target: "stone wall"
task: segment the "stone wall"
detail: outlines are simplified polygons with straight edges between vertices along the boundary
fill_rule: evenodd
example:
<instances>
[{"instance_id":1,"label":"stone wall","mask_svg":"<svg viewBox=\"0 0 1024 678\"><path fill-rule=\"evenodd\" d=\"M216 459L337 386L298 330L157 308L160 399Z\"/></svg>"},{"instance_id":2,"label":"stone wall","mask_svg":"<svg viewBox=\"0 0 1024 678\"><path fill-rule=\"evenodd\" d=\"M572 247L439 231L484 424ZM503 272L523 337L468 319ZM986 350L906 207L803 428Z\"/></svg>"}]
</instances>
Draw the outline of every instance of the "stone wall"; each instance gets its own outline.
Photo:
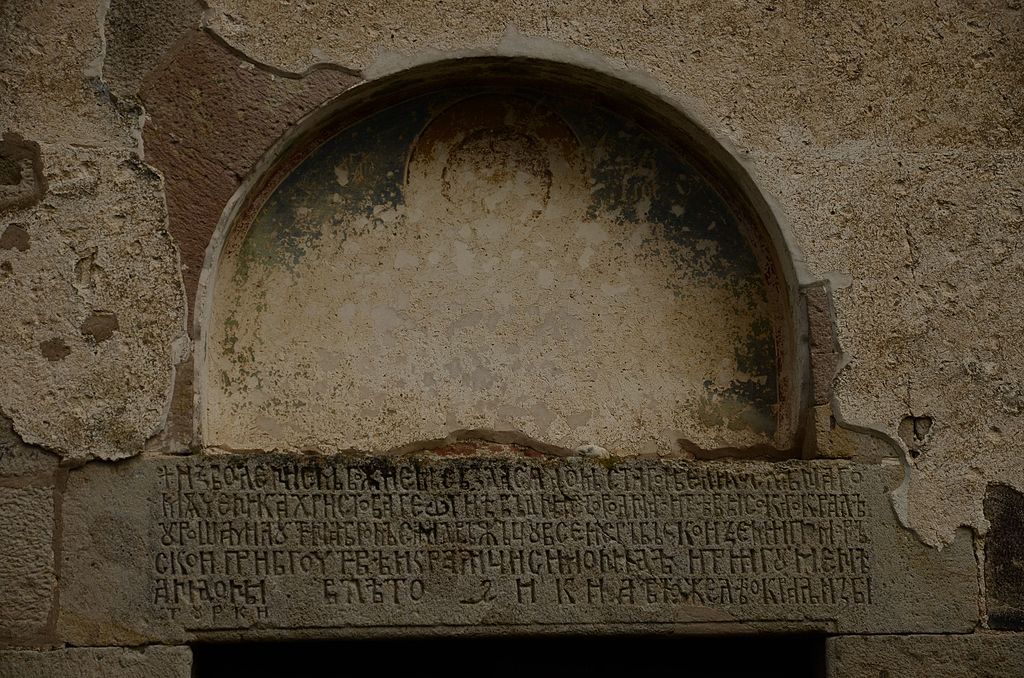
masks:
<instances>
[{"instance_id":1,"label":"stone wall","mask_svg":"<svg viewBox=\"0 0 1024 678\"><path fill-rule=\"evenodd\" d=\"M119 581L149 592L161 518L156 468L203 464L210 440L200 426L207 322L201 292L214 273L224 217L288 158L288 148L338 102L420 67L463 58L529 58L581 69L663 104L715 145L742 190L758 195L783 259L774 287L792 294L785 314L792 340L779 364L799 402L790 440L708 434L690 420L653 416L658 440L684 440L693 445L607 443L595 427L581 440L557 433L565 418L582 414L564 390L552 405L553 434L516 410L508 423L523 435L427 412L424 425L386 416L364 425L387 426L356 446L459 466L451 454L561 463L577 442L589 453L653 453L640 465L737 465L765 479L777 471L739 461L694 461L757 446L860 469L878 482L868 531L875 535L876 593L890 587L892 609L870 622L845 612L790 609L794 628L847 636L828 641L833 675L877 675L960 661L1019 668L1024 594L1022 419L1024 356L1021 351L1024 200L1022 10L1018 3L842 3L496 2L431 5L403 2L295 3L236 1L25 0L0 6L0 424L0 647L0 675L82 673L134 675L187 672L188 650L99 648L191 642L197 631L157 617L147 596L121 597ZM735 632L767 618L690 598L681 621ZM352 441L323 434L316 446L227 435L218 455L240 439L247 450L335 453ZM899 552L919 582L933 582L941 604L925 604L887 560ZM623 624L673 616L653 607L633 618L616 607ZM274 628L303 625L279 606ZM462 403L463 412L489 412L496 401ZM517 622L515 605L494 613L495 622ZM527 618L561 624L565 616Z\"/></svg>"}]
</instances>

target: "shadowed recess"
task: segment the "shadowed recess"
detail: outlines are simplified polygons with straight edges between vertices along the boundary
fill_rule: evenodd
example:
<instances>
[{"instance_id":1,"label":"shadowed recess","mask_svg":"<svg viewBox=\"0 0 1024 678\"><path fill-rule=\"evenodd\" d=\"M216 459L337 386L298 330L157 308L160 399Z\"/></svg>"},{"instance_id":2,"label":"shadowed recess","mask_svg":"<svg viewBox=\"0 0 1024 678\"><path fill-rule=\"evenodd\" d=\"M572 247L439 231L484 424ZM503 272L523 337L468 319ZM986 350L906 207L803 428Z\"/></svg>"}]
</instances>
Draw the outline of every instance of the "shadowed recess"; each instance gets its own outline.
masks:
<instances>
[{"instance_id":1,"label":"shadowed recess","mask_svg":"<svg viewBox=\"0 0 1024 678\"><path fill-rule=\"evenodd\" d=\"M686 656L683 676L776 676L790 678L811 678L825 675L825 639L815 636L778 635L721 637L611 636L597 634L589 636L457 638L399 638L388 640L315 641L203 644L193 646L195 678L203 678L231 673L244 673L253 677L286 675L300 677L346 675L353 667L362 668L357 658L364 657L368 669L387 655L389 669L421 675L460 674L466 666L480 666L489 675L601 675L620 670L627 675L643 670L658 671L664 667L665 657Z\"/></svg>"},{"instance_id":2,"label":"shadowed recess","mask_svg":"<svg viewBox=\"0 0 1024 678\"><path fill-rule=\"evenodd\" d=\"M700 163L656 131L588 99L527 87L444 88L377 111L337 131L302 158L234 232L223 256L214 290L205 403L207 444L239 449L382 450L468 428L518 431L562 447L597 444L616 454L687 454L693 450L791 445L779 436L779 319L749 236L756 226L731 205Z\"/></svg>"}]
</instances>

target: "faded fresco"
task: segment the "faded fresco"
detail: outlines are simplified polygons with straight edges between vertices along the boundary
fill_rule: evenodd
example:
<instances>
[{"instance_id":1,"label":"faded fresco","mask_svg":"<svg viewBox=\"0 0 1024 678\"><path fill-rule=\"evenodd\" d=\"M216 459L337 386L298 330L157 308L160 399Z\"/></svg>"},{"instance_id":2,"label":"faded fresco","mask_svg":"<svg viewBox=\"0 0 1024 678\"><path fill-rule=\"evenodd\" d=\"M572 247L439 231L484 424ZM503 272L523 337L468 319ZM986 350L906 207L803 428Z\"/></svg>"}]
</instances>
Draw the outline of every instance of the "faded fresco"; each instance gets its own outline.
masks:
<instances>
[{"instance_id":1,"label":"faded fresco","mask_svg":"<svg viewBox=\"0 0 1024 678\"><path fill-rule=\"evenodd\" d=\"M205 378L205 444L231 449L385 450L471 428L518 431L547 443L568 448L593 444L616 454L660 453L789 444L776 439L779 386L774 322L760 269L736 214L694 164L647 130L602 107L530 91L461 89L424 96L385 110L341 131L310 154L275 189L222 259L215 287Z\"/></svg>"}]
</instances>

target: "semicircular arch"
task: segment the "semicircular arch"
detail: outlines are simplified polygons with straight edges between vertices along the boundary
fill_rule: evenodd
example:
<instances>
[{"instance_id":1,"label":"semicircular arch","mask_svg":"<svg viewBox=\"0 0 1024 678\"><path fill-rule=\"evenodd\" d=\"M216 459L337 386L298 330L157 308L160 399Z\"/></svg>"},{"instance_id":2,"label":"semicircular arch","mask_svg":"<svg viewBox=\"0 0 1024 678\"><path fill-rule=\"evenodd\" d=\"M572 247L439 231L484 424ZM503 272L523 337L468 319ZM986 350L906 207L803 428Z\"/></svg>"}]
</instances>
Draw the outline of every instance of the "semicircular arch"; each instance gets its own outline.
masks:
<instances>
[{"instance_id":1,"label":"semicircular arch","mask_svg":"<svg viewBox=\"0 0 1024 678\"><path fill-rule=\"evenodd\" d=\"M355 88L310 115L275 146L231 201L211 242L196 304L196 384L203 445L236 449L383 450L465 429L513 430L562 448L594 443L620 454L685 452L694 449L798 449L809 372L797 301L797 273L775 214L740 162L698 124L663 99L635 85L577 66L535 59L487 57L426 64Z\"/></svg>"}]
</instances>

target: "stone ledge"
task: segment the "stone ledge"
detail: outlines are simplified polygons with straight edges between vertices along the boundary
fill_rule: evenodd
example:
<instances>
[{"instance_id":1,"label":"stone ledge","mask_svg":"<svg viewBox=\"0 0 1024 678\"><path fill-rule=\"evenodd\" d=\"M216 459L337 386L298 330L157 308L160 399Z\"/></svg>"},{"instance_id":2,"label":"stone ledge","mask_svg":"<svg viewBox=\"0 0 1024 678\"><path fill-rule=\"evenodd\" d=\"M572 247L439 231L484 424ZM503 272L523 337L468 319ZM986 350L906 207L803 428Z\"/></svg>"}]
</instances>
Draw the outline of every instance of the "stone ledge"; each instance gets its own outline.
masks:
<instances>
[{"instance_id":1,"label":"stone ledge","mask_svg":"<svg viewBox=\"0 0 1024 678\"><path fill-rule=\"evenodd\" d=\"M141 649L127 648L71 648L47 651L0 651L0 678L190 678L192 665L192 650L187 647L150 646Z\"/></svg>"},{"instance_id":2,"label":"stone ledge","mask_svg":"<svg viewBox=\"0 0 1024 678\"><path fill-rule=\"evenodd\" d=\"M977 633L968 635L849 636L830 638L827 642L827 654L828 678L878 678L883 675L898 678L932 678L938 676L945 678L1004 678L1024 675L1024 633Z\"/></svg>"}]
</instances>

